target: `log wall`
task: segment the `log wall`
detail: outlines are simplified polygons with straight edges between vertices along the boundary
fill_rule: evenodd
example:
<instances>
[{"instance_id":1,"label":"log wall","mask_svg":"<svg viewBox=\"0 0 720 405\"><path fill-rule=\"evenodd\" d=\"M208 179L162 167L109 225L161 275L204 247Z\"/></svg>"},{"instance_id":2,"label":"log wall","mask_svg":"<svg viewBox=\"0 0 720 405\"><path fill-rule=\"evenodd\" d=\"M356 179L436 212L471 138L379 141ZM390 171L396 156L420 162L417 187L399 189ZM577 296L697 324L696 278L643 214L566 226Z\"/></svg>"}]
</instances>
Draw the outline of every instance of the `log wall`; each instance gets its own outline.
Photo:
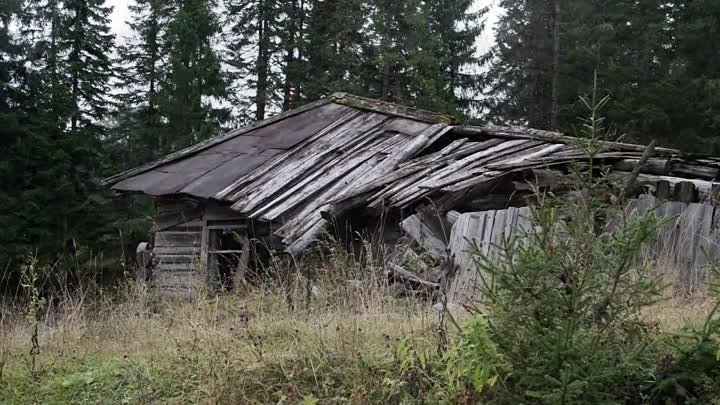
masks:
<instances>
[{"instance_id":1,"label":"log wall","mask_svg":"<svg viewBox=\"0 0 720 405\"><path fill-rule=\"evenodd\" d=\"M152 257L153 264L152 285L162 291L184 295L191 293L193 285L201 280L197 270L200 264L203 233L203 217L204 209L197 201L180 199L160 198L156 200L157 213L154 226L155 230L153 242Z\"/></svg>"},{"instance_id":2,"label":"log wall","mask_svg":"<svg viewBox=\"0 0 720 405\"><path fill-rule=\"evenodd\" d=\"M277 240L271 237L272 231L269 223L255 223L227 206L211 200L191 199L180 197L165 197L156 199L157 214L155 218L152 252L152 285L164 292L182 296L190 294L194 288L217 278L217 275L209 274L214 270L208 264L208 251L210 232L229 225L239 233L241 228L261 246L272 249L278 247Z\"/></svg>"}]
</instances>

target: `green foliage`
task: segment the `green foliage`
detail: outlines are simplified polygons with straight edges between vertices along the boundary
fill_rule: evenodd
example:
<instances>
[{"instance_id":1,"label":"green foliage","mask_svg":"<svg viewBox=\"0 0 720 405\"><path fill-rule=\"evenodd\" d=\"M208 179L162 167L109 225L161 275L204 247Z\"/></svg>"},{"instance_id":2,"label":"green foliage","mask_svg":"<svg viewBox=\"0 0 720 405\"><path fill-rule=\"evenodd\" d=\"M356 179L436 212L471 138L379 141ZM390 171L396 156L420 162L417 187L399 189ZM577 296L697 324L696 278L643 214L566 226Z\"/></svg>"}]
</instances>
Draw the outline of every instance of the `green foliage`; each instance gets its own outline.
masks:
<instances>
[{"instance_id":1,"label":"green foliage","mask_svg":"<svg viewBox=\"0 0 720 405\"><path fill-rule=\"evenodd\" d=\"M647 394L654 404L676 403L693 404L720 404L720 270L716 263L712 269L713 281L710 289L712 294L717 301L706 317L700 328L689 326L684 328L681 334L674 334L666 337L665 342L670 351L666 361L661 364L658 371L656 380L646 388Z\"/></svg>"},{"instance_id":2,"label":"green foliage","mask_svg":"<svg viewBox=\"0 0 720 405\"><path fill-rule=\"evenodd\" d=\"M718 3L714 1L678 1L674 2L605 0L507 1L499 3L506 11L501 17L496 29L497 42L488 55L491 59L486 78L486 107L489 114L485 119L498 122L526 123L533 127L570 132L577 116L582 113L583 106L577 102L576 95L590 92L588 81L597 71L599 89L613 97L614 102L604 112L628 140L647 144L653 137L662 144L700 152L718 149L717 138L711 135L718 129L718 85L717 65L718 43L705 39L719 30ZM557 122L552 129L554 84L557 91L554 97L558 105ZM555 18L560 20L558 38L554 33ZM557 65L553 59L557 39L559 58ZM557 17L555 6L559 7L560 13Z\"/></svg>"},{"instance_id":3,"label":"green foliage","mask_svg":"<svg viewBox=\"0 0 720 405\"><path fill-rule=\"evenodd\" d=\"M642 248L654 240L660 225L653 212L646 215L625 215L622 205L612 205L607 196L615 191L592 164L575 172L572 183L579 197L569 199L539 193L529 218L530 226L499 249L499 258L490 259L475 251L476 264L483 284L482 299L489 324L489 332L499 354L510 367L500 377L504 383L492 392L494 403L588 404L622 404L637 400L637 387L653 378L654 364L646 350L656 339L637 314L660 299L661 288L651 274L652 264L638 259ZM591 118L581 126L587 138L583 143L586 151L596 153L600 151L598 140L604 136L598 109L605 101L585 101L591 110Z\"/></svg>"},{"instance_id":4,"label":"green foliage","mask_svg":"<svg viewBox=\"0 0 720 405\"><path fill-rule=\"evenodd\" d=\"M446 367L445 375L448 389L457 395L472 387L476 395L494 386L498 377L498 372L502 365L501 360L494 343L490 339L487 330L487 323L484 318L478 317L464 324L463 332L452 346L442 357Z\"/></svg>"}]
</instances>

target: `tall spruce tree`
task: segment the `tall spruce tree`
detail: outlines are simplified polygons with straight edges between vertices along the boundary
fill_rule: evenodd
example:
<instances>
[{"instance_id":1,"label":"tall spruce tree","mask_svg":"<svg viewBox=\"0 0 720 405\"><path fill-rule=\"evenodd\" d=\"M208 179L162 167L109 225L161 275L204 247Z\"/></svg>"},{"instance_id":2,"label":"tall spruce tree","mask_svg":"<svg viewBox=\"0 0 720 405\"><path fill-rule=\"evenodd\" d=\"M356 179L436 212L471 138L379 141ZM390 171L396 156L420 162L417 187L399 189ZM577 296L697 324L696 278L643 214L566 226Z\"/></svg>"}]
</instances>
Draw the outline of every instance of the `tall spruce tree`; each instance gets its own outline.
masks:
<instances>
[{"instance_id":1,"label":"tall spruce tree","mask_svg":"<svg viewBox=\"0 0 720 405\"><path fill-rule=\"evenodd\" d=\"M676 21L675 39L677 56L671 71L674 90L668 101L671 106L674 138L679 145L693 150L716 153L720 152L720 87L720 71L717 67L720 62L720 44L715 40L720 34L720 2L709 0L683 1L675 6L674 22Z\"/></svg>"},{"instance_id":2,"label":"tall spruce tree","mask_svg":"<svg viewBox=\"0 0 720 405\"><path fill-rule=\"evenodd\" d=\"M279 92L283 86L282 73L287 74L288 65L293 63L287 54L295 48L295 22L286 26L287 30L281 30L280 14L283 10L282 4L293 3L287 8L297 14L284 16L285 21L298 18L299 8L291 8L295 1L281 2L274 0L229 0L227 4L230 31L228 35L228 57L227 63L232 67L232 82L231 99L241 122L264 119L269 111L275 110L285 102ZM285 68L281 66L284 58Z\"/></svg>"},{"instance_id":3,"label":"tall spruce tree","mask_svg":"<svg viewBox=\"0 0 720 405\"><path fill-rule=\"evenodd\" d=\"M220 28L214 8L214 2L207 0L181 0L178 4L177 13L168 28L167 50L169 63L169 73L162 86L161 109L168 122L173 138L168 140L169 149L174 150L191 145L216 134L220 126L227 118L225 109L215 106L226 97L227 88L225 78L221 69L221 61L215 48L220 32Z\"/></svg>"},{"instance_id":4,"label":"tall spruce tree","mask_svg":"<svg viewBox=\"0 0 720 405\"><path fill-rule=\"evenodd\" d=\"M551 2L526 0L502 2L506 12L496 28L497 42L490 55L492 59L486 78L488 120L501 122L523 124L538 128L571 131L573 119L583 110L576 95L589 92L594 72L597 72L599 90L611 95L613 101L604 112L629 141L644 142L651 137L659 138L664 144L673 144L673 104L667 96L676 94L678 89L671 79L676 68L675 39L676 13L680 3L659 3L648 0L629 2L618 0L590 1L585 0L573 1L555 0Z\"/></svg>"},{"instance_id":5,"label":"tall spruce tree","mask_svg":"<svg viewBox=\"0 0 720 405\"><path fill-rule=\"evenodd\" d=\"M71 131L76 132L83 128L85 137L96 136L102 129L99 123L108 112L110 87L110 79L113 73L111 58L114 46L114 36L110 31L110 22L109 18L112 8L104 5L104 0L67 0L66 7L68 15L61 25L61 46L68 50L67 69L65 81L70 86L72 114L70 119Z\"/></svg>"},{"instance_id":6,"label":"tall spruce tree","mask_svg":"<svg viewBox=\"0 0 720 405\"><path fill-rule=\"evenodd\" d=\"M364 27L369 13L369 6L365 0L312 0L309 13L306 34L301 45L302 52L304 56L301 83L299 87L300 97L306 101L313 101L337 91L341 91L370 96L372 91L368 82L374 75L373 67L370 62L373 46Z\"/></svg>"},{"instance_id":7,"label":"tall spruce tree","mask_svg":"<svg viewBox=\"0 0 720 405\"><path fill-rule=\"evenodd\" d=\"M487 7L475 9L475 0L439 0L424 3L424 14L428 21L427 38L419 46L430 43L434 45L430 52L431 60L420 59L417 63L426 78L437 77L437 91L431 93L418 86L418 93L422 99L417 104L426 108L433 109L453 114L460 118L471 115L473 111L480 107L479 94L481 90L481 68L484 63L484 56L477 53L476 42L484 27L484 18L488 11Z\"/></svg>"},{"instance_id":8,"label":"tall spruce tree","mask_svg":"<svg viewBox=\"0 0 720 405\"><path fill-rule=\"evenodd\" d=\"M526 124L532 127L548 129L550 125L552 85L551 76L553 45L551 34L553 26L553 11L551 2L536 0L525 0L521 1L503 0L499 5L506 11L496 27L496 43L491 52L492 63L486 76L486 85L489 95L486 101L489 112L487 119L519 124Z\"/></svg>"},{"instance_id":9,"label":"tall spruce tree","mask_svg":"<svg viewBox=\"0 0 720 405\"><path fill-rule=\"evenodd\" d=\"M78 1L65 3L54 0L33 0L22 3L17 24L19 53L17 57L19 69L11 82L17 99L12 108L17 121L17 130L4 151L10 155L5 164L14 175L3 179L3 186L11 196L6 205L13 211L13 219L3 223L15 239L8 251L8 257L16 257L25 249L39 248L39 254L49 258L64 257L93 249L102 247L111 233L112 214L104 191L95 180L104 175L102 153L103 129L100 122L107 108L108 79L112 69L109 59L112 43L107 17L110 11L99 2Z\"/></svg>"},{"instance_id":10,"label":"tall spruce tree","mask_svg":"<svg viewBox=\"0 0 720 405\"><path fill-rule=\"evenodd\" d=\"M163 85L169 76L168 43L168 29L177 9L176 3L170 0L138 0L129 7L132 18L127 23L131 33L119 48L118 64L123 68L119 70L117 122L114 131L121 138L125 148L122 154L127 157L124 165L129 166L146 162L170 152L168 139L171 135L161 109L163 93Z\"/></svg>"}]
</instances>

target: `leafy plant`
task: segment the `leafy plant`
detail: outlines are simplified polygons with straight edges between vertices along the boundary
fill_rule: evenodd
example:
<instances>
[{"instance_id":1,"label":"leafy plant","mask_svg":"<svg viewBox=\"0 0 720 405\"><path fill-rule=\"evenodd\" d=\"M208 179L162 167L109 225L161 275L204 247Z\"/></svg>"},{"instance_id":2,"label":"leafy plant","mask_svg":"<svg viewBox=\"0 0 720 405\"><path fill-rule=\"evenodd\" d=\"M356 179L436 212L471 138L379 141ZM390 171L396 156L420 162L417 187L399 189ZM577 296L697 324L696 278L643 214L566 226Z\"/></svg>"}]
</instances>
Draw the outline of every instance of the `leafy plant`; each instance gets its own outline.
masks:
<instances>
[{"instance_id":1,"label":"leafy plant","mask_svg":"<svg viewBox=\"0 0 720 405\"><path fill-rule=\"evenodd\" d=\"M444 373L449 389L457 394L470 389L477 395L494 386L498 376L498 369L501 364L495 345L491 340L487 332L487 321L482 317L477 317L466 324L462 334L455 343L445 354L443 358L446 368Z\"/></svg>"}]
</instances>

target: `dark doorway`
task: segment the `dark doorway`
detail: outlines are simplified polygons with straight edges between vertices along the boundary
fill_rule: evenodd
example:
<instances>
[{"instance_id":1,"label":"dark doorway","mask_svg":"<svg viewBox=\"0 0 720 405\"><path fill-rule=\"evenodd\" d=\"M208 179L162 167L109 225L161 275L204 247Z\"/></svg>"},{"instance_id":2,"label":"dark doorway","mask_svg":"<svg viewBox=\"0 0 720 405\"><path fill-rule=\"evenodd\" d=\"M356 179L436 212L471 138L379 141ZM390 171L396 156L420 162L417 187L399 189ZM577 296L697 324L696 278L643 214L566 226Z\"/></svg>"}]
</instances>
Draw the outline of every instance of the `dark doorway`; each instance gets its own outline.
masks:
<instances>
[{"instance_id":1,"label":"dark doorway","mask_svg":"<svg viewBox=\"0 0 720 405\"><path fill-rule=\"evenodd\" d=\"M245 226L221 225L208 226L208 275L212 285L222 290L229 291L236 289L240 285L246 284L245 278L249 262L249 255L250 251Z\"/></svg>"}]
</instances>

